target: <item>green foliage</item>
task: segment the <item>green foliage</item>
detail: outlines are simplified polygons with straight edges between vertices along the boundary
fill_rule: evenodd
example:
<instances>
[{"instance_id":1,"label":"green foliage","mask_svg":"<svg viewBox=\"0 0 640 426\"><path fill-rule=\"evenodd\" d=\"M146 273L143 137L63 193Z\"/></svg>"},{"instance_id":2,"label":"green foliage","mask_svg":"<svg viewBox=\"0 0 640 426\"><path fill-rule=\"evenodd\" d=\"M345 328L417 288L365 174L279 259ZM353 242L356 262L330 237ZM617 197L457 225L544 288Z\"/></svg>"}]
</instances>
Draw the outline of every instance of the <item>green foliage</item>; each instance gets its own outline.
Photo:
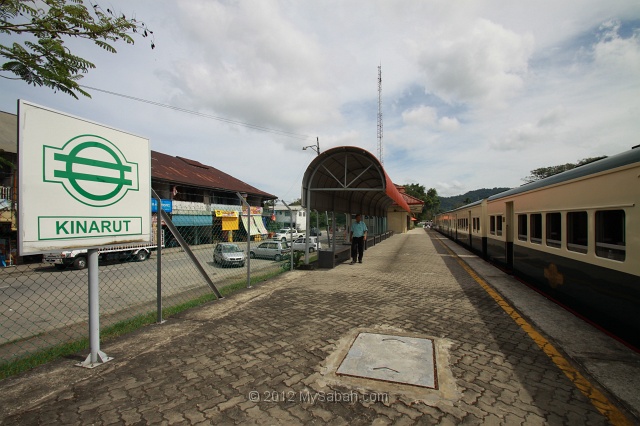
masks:
<instances>
[{"instance_id":1,"label":"green foliage","mask_svg":"<svg viewBox=\"0 0 640 426\"><path fill-rule=\"evenodd\" d=\"M89 93L81 89L77 81L96 65L89 61L73 54L64 44L65 39L78 38L92 41L101 48L112 53L116 53L115 49L110 43L121 41L134 44L133 33L137 33L145 38L153 34L143 22L139 22L134 18L128 18L123 14L117 14L109 9L104 10L95 3L88 9L81 0L0 0L0 34L7 34L16 39L12 44L0 45L0 54L5 61L0 68L0 72L13 74L18 77L8 77L0 73L1 78L20 79L35 86L46 86L78 98L77 93L90 97ZM151 48L155 47L152 39Z\"/></svg>"},{"instance_id":2,"label":"green foliage","mask_svg":"<svg viewBox=\"0 0 640 426\"><path fill-rule=\"evenodd\" d=\"M417 217L418 221L432 219L434 215L437 211L440 203L436 189L432 188L425 192L425 186L418 184L406 184L404 187L406 193L425 202L422 212Z\"/></svg>"},{"instance_id":3,"label":"green foliage","mask_svg":"<svg viewBox=\"0 0 640 426\"><path fill-rule=\"evenodd\" d=\"M450 197L439 197L440 202L439 211L442 212L448 211L462 206L488 197L505 191L512 188L500 187L502 188L494 188L490 189L486 188L470 191L464 194Z\"/></svg>"},{"instance_id":4,"label":"green foliage","mask_svg":"<svg viewBox=\"0 0 640 426\"><path fill-rule=\"evenodd\" d=\"M530 175L522 179L525 183L530 183L539 180L570 170L583 165L588 164L601 159L606 158L606 156L596 157L586 158L575 163L567 163L565 164L547 167L544 167L532 170Z\"/></svg>"}]
</instances>

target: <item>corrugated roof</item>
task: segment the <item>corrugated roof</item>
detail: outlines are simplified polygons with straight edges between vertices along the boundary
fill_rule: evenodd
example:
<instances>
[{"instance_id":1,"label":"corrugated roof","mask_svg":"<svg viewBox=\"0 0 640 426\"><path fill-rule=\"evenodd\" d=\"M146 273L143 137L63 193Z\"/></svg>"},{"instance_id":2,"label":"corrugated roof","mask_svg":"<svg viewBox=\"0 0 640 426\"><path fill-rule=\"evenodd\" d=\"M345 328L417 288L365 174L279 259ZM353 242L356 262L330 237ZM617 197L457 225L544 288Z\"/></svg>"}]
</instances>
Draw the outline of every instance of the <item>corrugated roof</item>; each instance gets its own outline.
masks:
<instances>
[{"instance_id":1,"label":"corrugated roof","mask_svg":"<svg viewBox=\"0 0 640 426\"><path fill-rule=\"evenodd\" d=\"M424 201L410 195L405 192L404 187L404 186L399 185L395 185L405 201L410 205L424 205L425 203Z\"/></svg>"},{"instance_id":2,"label":"corrugated roof","mask_svg":"<svg viewBox=\"0 0 640 426\"><path fill-rule=\"evenodd\" d=\"M172 183L223 191L240 192L246 192L247 194L258 195L268 199L275 199L278 197L260 190L211 166L206 165L194 160L181 157L176 157L161 153L151 150L151 157L152 179L166 181Z\"/></svg>"}]
</instances>

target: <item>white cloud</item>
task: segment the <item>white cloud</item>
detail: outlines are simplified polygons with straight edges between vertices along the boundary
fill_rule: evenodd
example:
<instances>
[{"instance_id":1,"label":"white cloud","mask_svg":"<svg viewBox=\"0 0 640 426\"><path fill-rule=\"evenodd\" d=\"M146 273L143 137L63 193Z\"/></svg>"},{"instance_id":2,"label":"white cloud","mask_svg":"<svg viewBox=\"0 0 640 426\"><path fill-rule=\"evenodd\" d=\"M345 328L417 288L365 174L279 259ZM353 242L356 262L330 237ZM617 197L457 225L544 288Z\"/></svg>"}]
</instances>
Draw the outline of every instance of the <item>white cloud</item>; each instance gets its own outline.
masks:
<instances>
[{"instance_id":1,"label":"white cloud","mask_svg":"<svg viewBox=\"0 0 640 426\"><path fill-rule=\"evenodd\" d=\"M418 107L404 111L402 115L403 122L408 125L423 126L432 126L436 123L437 119L437 113L436 109L431 107L425 106L420 106Z\"/></svg>"},{"instance_id":2,"label":"white cloud","mask_svg":"<svg viewBox=\"0 0 640 426\"><path fill-rule=\"evenodd\" d=\"M338 106L327 77L322 71L324 52L315 40L293 22L287 20L283 9L278 2L238 3L222 3L207 1L180 2L180 18L191 39L188 54L177 61L172 71L174 84L184 92L184 101L196 108L203 108L258 124L287 129L316 127L330 121L339 120Z\"/></svg>"},{"instance_id":3,"label":"white cloud","mask_svg":"<svg viewBox=\"0 0 640 426\"><path fill-rule=\"evenodd\" d=\"M523 87L523 77L528 69L528 61L533 51L533 36L529 34L518 34L488 20L479 18L465 31L457 35L450 34L446 37L421 44L417 60L422 69L425 90L438 96L451 104L462 103L493 107L502 107Z\"/></svg>"},{"instance_id":4,"label":"white cloud","mask_svg":"<svg viewBox=\"0 0 640 426\"><path fill-rule=\"evenodd\" d=\"M562 126L566 112L563 107L559 106L546 112L533 123L525 123L513 128L509 130L505 136L500 139L495 139L490 143L491 148L498 150L521 150L531 148L549 141L555 140L555 135Z\"/></svg>"},{"instance_id":5,"label":"white cloud","mask_svg":"<svg viewBox=\"0 0 640 426\"><path fill-rule=\"evenodd\" d=\"M606 21L600 28L601 32L599 41L593 47L593 56L596 66L602 71L615 75L619 75L640 78L640 31L636 30L631 37L624 39L619 36L620 23L615 21Z\"/></svg>"},{"instance_id":6,"label":"white cloud","mask_svg":"<svg viewBox=\"0 0 640 426\"><path fill-rule=\"evenodd\" d=\"M432 107L422 105L405 111L402 114L402 119L403 123L409 126L414 126L427 128L439 131L448 132L454 131L458 129L460 124L456 118L446 117L447 116L438 118L438 113L436 109Z\"/></svg>"}]
</instances>

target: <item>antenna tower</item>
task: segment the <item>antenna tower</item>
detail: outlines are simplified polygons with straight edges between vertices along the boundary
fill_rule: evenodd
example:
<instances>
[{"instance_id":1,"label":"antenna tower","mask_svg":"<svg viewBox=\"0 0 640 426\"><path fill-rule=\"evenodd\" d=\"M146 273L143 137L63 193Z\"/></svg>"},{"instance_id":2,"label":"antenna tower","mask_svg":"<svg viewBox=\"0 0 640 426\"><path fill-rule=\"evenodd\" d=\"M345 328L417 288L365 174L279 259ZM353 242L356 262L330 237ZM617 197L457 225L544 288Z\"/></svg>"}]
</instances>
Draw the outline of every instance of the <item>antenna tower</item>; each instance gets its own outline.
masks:
<instances>
[{"instance_id":1,"label":"antenna tower","mask_svg":"<svg viewBox=\"0 0 640 426\"><path fill-rule=\"evenodd\" d=\"M378 92L379 96L378 101L377 131L377 145L378 157L381 164L384 164L383 157L383 140L382 142L383 133L382 105L381 93L382 89L381 66L379 64L378 71Z\"/></svg>"}]
</instances>

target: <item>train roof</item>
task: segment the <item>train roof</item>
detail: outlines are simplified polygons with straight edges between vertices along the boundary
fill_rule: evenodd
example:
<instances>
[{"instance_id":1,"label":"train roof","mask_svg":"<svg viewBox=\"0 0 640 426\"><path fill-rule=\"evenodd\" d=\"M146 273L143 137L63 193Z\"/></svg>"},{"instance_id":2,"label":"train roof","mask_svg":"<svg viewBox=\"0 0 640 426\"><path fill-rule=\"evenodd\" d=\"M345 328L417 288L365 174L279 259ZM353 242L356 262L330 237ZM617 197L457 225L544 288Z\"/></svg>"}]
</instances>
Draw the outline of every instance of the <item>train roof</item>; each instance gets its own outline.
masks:
<instances>
[{"instance_id":1,"label":"train roof","mask_svg":"<svg viewBox=\"0 0 640 426\"><path fill-rule=\"evenodd\" d=\"M455 208L442 213L448 213L457 211L472 207L481 204L484 200L485 199L481 199L474 202Z\"/></svg>"},{"instance_id":2,"label":"train roof","mask_svg":"<svg viewBox=\"0 0 640 426\"><path fill-rule=\"evenodd\" d=\"M488 197L487 200L494 200L533 190L598 173L635 163L640 162L640 144L632 149L582 166L533 182ZM482 203L483 200L479 200L450 210L443 213L448 213L472 207Z\"/></svg>"},{"instance_id":3,"label":"train roof","mask_svg":"<svg viewBox=\"0 0 640 426\"><path fill-rule=\"evenodd\" d=\"M633 149L584 165L575 168L543 179L526 184L521 186L489 197L488 200L494 200L517 194L526 192L541 188L576 179L635 163L640 162L640 146Z\"/></svg>"}]
</instances>

